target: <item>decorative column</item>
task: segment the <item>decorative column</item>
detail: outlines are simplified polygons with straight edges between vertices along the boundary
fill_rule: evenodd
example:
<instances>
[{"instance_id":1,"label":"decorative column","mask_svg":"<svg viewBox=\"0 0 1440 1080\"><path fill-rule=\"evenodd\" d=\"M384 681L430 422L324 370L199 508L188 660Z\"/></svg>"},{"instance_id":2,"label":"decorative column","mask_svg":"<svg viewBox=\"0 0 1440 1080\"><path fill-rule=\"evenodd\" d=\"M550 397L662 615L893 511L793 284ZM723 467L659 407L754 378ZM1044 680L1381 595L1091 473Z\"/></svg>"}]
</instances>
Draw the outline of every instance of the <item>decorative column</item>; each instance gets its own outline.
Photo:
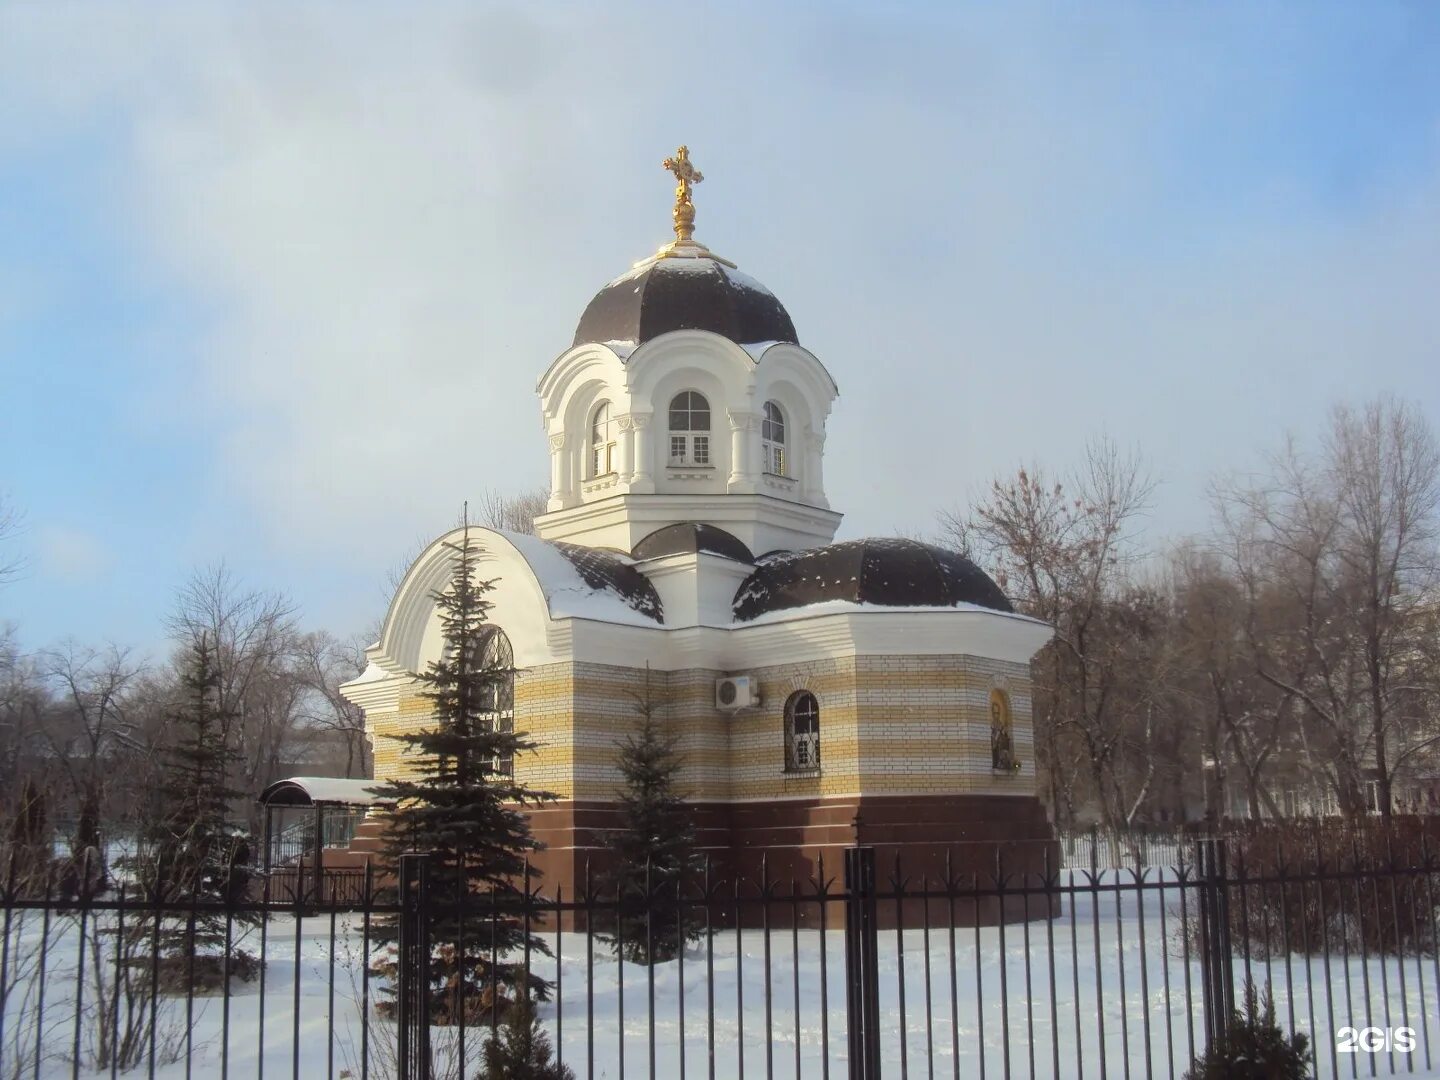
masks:
<instances>
[{"instance_id":1,"label":"decorative column","mask_svg":"<svg viewBox=\"0 0 1440 1080\"><path fill-rule=\"evenodd\" d=\"M730 492L756 492L759 488L759 470L755 459L756 441L754 434L759 428L759 415L751 412L729 412L732 442L731 457L731 470L728 480Z\"/></svg>"},{"instance_id":2,"label":"decorative column","mask_svg":"<svg viewBox=\"0 0 1440 1080\"><path fill-rule=\"evenodd\" d=\"M651 469L653 458L649 423L651 419L650 413L633 413L629 418L633 430L631 442L631 462L632 470L629 487L632 493L653 493L655 489Z\"/></svg>"},{"instance_id":3,"label":"decorative column","mask_svg":"<svg viewBox=\"0 0 1440 1080\"><path fill-rule=\"evenodd\" d=\"M824 494L823 475L823 460L824 436L823 431L817 432L814 428L807 426L804 433L805 468L801 499L808 504L828 509L829 504Z\"/></svg>"},{"instance_id":4,"label":"decorative column","mask_svg":"<svg viewBox=\"0 0 1440 1080\"><path fill-rule=\"evenodd\" d=\"M546 508L550 511L564 509L569 491L568 464L565 452L566 436L564 432L550 436L549 440L551 456L551 494Z\"/></svg>"},{"instance_id":5,"label":"decorative column","mask_svg":"<svg viewBox=\"0 0 1440 1080\"><path fill-rule=\"evenodd\" d=\"M619 431L618 450L619 457L616 467L620 483L624 485L630 482L634 468L634 418L630 415L618 417L616 423Z\"/></svg>"}]
</instances>

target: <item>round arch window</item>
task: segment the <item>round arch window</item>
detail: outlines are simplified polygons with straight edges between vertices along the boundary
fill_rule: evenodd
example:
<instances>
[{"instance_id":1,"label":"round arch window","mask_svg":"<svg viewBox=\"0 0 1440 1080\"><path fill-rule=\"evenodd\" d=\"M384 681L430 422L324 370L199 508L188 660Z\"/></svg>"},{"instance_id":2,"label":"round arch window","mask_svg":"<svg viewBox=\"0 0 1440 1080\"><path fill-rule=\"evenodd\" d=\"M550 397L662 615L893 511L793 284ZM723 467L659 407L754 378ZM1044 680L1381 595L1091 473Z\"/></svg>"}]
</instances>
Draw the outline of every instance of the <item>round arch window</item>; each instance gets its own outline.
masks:
<instances>
[{"instance_id":1,"label":"round arch window","mask_svg":"<svg viewBox=\"0 0 1440 1080\"><path fill-rule=\"evenodd\" d=\"M514 729L514 696L516 671L514 665L513 648L507 634L498 626L486 625L483 630L482 636L470 652L471 671L481 675L478 697L475 703L474 718L485 730L511 733ZM491 760L491 770L509 776L513 771L513 757L501 756Z\"/></svg>"},{"instance_id":2,"label":"round arch window","mask_svg":"<svg viewBox=\"0 0 1440 1080\"><path fill-rule=\"evenodd\" d=\"M697 391L683 391L673 398L668 409L669 431L669 465L674 466L693 466L708 467L712 464L710 451L711 409L706 397Z\"/></svg>"},{"instance_id":3,"label":"round arch window","mask_svg":"<svg viewBox=\"0 0 1440 1080\"><path fill-rule=\"evenodd\" d=\"M785 768L787 772L806 772L817 771L820 766L820 713L818 701L813 693L801 690L791 695L785 704Z\"/></svg>"},{"instance_id":4,"label":"round arch window","mask_svg":"<svg viewBox=\"0 0 1440 1080\"><path fill-rule=\"evenodd\" d=\"M592 414L589 447L589 472L590 478L600 477L614 471L614 453L615 445L609 402L603 402L597 406Z\"/></svg>"},{"instance_id":5,"label":"round arch window","mask_svg":"<svg viewBox=\"0 0 1440 1080\"><path fill-rule=\"evenodd\" d=\"M765 472L779 476L787 476L786 441L786 427L784 415L778 404L772 400L765 403L761 427L763 466Z\"/></svg>"}]
</instances>

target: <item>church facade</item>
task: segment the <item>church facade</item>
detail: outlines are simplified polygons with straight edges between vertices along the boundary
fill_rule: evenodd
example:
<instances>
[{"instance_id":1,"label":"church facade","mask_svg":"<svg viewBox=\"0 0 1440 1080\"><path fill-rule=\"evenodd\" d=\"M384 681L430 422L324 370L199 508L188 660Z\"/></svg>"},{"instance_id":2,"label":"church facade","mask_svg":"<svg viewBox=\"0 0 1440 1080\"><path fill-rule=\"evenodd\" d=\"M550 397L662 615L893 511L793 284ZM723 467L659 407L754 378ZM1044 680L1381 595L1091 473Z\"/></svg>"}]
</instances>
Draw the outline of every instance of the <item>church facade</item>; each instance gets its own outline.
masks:
<instances>
[{"instance_id":1,"label":"church facade","mask_svg":"<svg viewBox=\"0 0 1440 1080\"><path fill-rule=\"evenodd\" d=\"M782 879L813 874L820 856L838 872L840 849L860 842L900 856L910 873L935 873L948 855L957 870L993 868L997 845L1012 851L1012 866L1038 869L1052 831L1035 789L1029 660L1051 635L1048 626L1015 613L997 585L968 560L935 546L894 538L833 541L842 517L825 497L826 422L840 392L825 365L801 344L788 312L771 292L693 239L693 185L701 180L683 148L664 164L676 174L675 241L603 287L583 312L571 345L540 376L537 387L550 453L550 499L531 536L470 526L482 578L493 579L491 655L515 667L514 685L496 694L493 722L525 732L538 749L502 766L556 799L532 815L546 884L571 889L593 859L598 870L619 787L618 742L639 723L638 702L647 697L684 757L681 785L695 809L703 848L723 866ZM365 713L378 779L412 768L395 736L429 722L415 677L443 647L433 594L447 584L458 530L437 538L408 570L390 605L365 672L343 690Z\"/></svg>"}]
</instances>

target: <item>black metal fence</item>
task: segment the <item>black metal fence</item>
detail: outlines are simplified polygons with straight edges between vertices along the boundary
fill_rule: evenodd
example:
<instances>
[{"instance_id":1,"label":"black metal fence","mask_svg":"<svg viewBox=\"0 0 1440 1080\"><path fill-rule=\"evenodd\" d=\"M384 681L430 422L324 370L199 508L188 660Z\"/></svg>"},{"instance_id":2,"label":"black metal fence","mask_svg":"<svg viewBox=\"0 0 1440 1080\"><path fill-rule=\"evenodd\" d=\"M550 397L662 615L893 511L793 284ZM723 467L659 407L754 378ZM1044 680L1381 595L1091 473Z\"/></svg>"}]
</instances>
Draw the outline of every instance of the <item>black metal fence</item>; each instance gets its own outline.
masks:
<instances>
[{"instance_id":1,"label":"black metal fence","mask_svg":"<svg viewBox=\"0 0 1440 1080\"><path fill-rule=\"evenodd\" d=\"M833 852L806 880L728 878L713 870L668 892L619 899L600 888L522 891L524 900L502 912L480 895L459 941L425 940L432 903L418 857L398 888L369 872L330 873L317 894L310 879L274 878L242 896L209 904L115 889L86 896L65 893L59 880L6 884L0 933L0 1078L120 1075L331 1078L480 1076L484 1043L504 1020L504 992L495 984L433 1026L425 1003L441 977L442 958L484 951L487 922L518 917L540 943L488 959L491 973L509 966L550 984L539 1014L559 1058L580 1077L1178 1077L1226 1024L1247 980L1270 992L1281 1027L1308 1034L1312 1068L1321 1077L1422 1074L1440 1069L1440 867L1426 850L1374 859L1256 860L1244 847L1203 839L1168 867L1058 869L1037 874L908 874L867 848ZM638 902L644 911L679 910L682 935L694 938L673 960L649 965L618 961L616 943L597 932Z\"/></svg>"}]
</instances>

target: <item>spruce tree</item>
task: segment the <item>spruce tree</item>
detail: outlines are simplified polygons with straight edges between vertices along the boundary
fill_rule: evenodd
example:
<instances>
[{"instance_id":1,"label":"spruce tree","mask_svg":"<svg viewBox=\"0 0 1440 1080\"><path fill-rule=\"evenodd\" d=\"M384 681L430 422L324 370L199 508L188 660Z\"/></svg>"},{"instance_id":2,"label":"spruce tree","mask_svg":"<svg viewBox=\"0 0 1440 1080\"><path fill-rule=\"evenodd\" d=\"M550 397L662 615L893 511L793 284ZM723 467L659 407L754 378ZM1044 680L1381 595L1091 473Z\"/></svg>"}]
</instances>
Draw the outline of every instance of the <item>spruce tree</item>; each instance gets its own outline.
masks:
<instances>
[{"instance_id":1,"label":"spruce tree","mask_svg":"<svg viewBox=\"0 0 1440 1080\"><path fill-rule=\"evenodd\" d=\"M1233 1010L1227 1030L1193 1063L1183 1080L1302 1080L1309 1075L1309 1043L1306 1035L1299 1033L1287 1036L1276 1020L1273 999L1268 984L1261 995L1257 993L1253 981L1246 979L1243 995L1243 1010Z\"/></svg>"},{"instance_id":2,"label":"spruce tree","mask_svg":"<svg viewBox=\"0 0 1440 1080\"><path fill-rule=\"evenodd\" d=\"M416 676L431 707L431 727L402 736L412 769L375 789L396 806L387 834L385 858L393 871L403 853L429 854L427 914L431 946L431 1020L439 1025L481 1019L520 992L546 999L550 984L532 973L526 987L523 967L512 955L527 944L533 952L549 955L544 940L528 932L524 883L528 856L543 846L533 837L525 807L555 798L516 781L510 763L536 745L497 721L516 673L509 659L486 648L496 630L487 620L493 582L476 579L477 550L466 528L460 543L448 544L454 560L448 588L435 594L444 644L441 657ZM378 941L391 946L398 938L398 923L391 918L378 926ZM395 974L395 954L388 948L372 969L388 977ZM532 888L540 873L530 871Z\"/></svg>"},{"instance_id":3,"label":"spruce tree","mask_svg":"<svg viewBox=\"0 0 1440 1080\"><path fill-rule=\"evenodd\" d=\"M197 977L215 975L223 959L227 971L249 976L254 959L234 945L234 925L254 923L254 915L232 911L227 927L227 913L208 905L229 905L242 900L248 882L246 845L229 822L230 805L245 794L230 785L237 756L227 737L234 717L219 704L220 673L213 648L203 634L190 648L182 670L178 700L169 717L170 744L161 754L160 782L153 817L142 829L142 854L133 862L141 883L153 896L198 906L192 927L186 918L164 919L158 933L162 955L176 962L198 956Z\"/></svg>"},{"instance_id":4,"label":"spruce tree","mask_svg":"<svg viewBox=\"0 0 1440 1080\"><path fill-rule=\"evenodd\" d=\"M613 861L606 879L617 904L614 929L603 938L629 962L649 964L673 960L688 942L700 938L698 921L684 919L683 891L686 877L698 868L694 825L690 809L674 784L682 763L675 750L675 739L665 736L657 719L647 667L645 690L635 703L641 727L619 744L619 766L626 785L619 796L620 826L610 834L607 845Z\"/></svg>"},{"instance_id":5,"label":"spruce tree","mask_svg":"<svg viewBox=\"0 0 1440 1080\"><path fill-rule=\"evenodd\" d=\"M520 994L507 1011L504 1023L484 1044L484 1071L476 1080L574 1080L574 1073L570 1068L554 1061L552 1046L539 1021L533 1003L528 994Z\"/></svg>"}]
</instances>

